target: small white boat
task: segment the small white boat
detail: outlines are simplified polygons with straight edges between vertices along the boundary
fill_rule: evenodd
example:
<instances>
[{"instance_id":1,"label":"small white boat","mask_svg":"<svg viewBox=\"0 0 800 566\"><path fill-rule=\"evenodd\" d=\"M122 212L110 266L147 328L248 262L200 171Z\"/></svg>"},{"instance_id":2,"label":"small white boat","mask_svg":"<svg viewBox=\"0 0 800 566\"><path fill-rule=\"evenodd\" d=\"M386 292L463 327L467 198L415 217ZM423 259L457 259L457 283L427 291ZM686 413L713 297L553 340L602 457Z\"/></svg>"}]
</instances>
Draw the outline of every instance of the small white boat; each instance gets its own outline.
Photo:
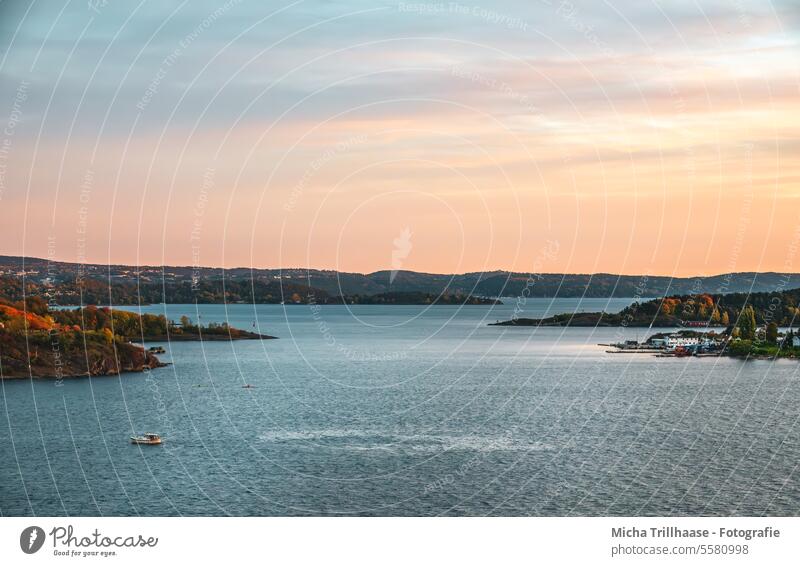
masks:
<instances>
[{"instance_id":1,"label":"small white boat","mask_svg":"<svg viewBox=\"0 0 800 566\"><path fill-rule=\"evenodd\" d=\"M136 444L154 445L158 445L162 444L162 440L159 434L151 433L145 433L142 435L132 436L130 437L131 443Z\"/></svg>"}]
</instances>

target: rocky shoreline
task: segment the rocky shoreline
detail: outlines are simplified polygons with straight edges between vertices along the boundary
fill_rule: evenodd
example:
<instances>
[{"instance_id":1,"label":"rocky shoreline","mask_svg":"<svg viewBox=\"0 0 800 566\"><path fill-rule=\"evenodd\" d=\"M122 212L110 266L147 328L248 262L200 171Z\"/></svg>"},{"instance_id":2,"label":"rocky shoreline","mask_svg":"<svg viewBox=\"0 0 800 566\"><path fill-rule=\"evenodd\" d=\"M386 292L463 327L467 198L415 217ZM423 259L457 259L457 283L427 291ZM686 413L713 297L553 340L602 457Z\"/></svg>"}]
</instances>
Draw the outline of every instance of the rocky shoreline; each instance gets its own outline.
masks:
<instances>
[{"instance_id":1,"label":"rocky shoreline","mask_svg":"<svg viewBox=\"0 0 800 566\"><path fill-rule=\"evenodd\" d=\"M94 307L72 310L51 310L41 298L29 298L26 304L12 303L0 297L0 379L48 378L57 380L78 377L118 375L125 372L143 372L165 366L156 355L164 350L157 348L145 349L154 342L258 340L272 339L276 337L237 329L226 324L193 325L187 317L183 317L180 326L160 315L144 314Z\"/></svg>"},{"instance_id":2,"label":"rocky shoreline","mask_svg":"<svg viewBox=\"0 0 800 566\"><path fill-rule=\"evenodd\" d=\"M114 376L128 372L142 372L166 366L155 355L136 345L123 343L108 344L88 343L86 348L63 349L56 341L47 345L30 345L29 355L24 340L10 348L7 339L4 345L2 359L2 372L1 379L68 379L82 377L91 377Z\"/></svg>"}]
</instances>

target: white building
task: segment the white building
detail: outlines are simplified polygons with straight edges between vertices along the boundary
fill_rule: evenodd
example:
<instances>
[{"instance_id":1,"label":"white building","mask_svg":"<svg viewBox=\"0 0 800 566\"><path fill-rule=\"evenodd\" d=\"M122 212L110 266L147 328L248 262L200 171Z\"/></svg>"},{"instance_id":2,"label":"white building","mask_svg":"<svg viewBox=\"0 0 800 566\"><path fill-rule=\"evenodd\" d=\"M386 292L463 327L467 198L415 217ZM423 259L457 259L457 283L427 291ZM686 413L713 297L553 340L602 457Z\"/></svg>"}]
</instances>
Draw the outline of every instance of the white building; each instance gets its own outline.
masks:
<instances>
[{"instance_id":1,"label":"white building","mask_svg":"<svg viewBox=\"0 0 800 566\"><path fill-rule=\"evenodd\" d=\"M692 346L700 344L700 338L683 336L678 334L672 334L662 338L655 338L650 341L651 345L658 348L673 349L680 346ZM708 342L707 338L704 342Z\"/></svg>"},{"instance_id":2,"label":"white building","mask_svg":"<svg viewBox=\"0 0 800 566\"><path fill-rule=\"evenodd\" d=\"M667 348L672 349L681 346L691 346L698 345L700 341L698 337L693 337L683 336L674 334L667 336L666 340L666 344Z\"/></svg>"},{"instance_id":3,"label":"white building","mask_svg":"<svg viewBox=\"0 0 800 566\"><path fill-rule=\"evenodd\" d=\"M792 346L795 347L800 347L800 336L794 335L792 341Z\"/></svg>"}]
</instances>

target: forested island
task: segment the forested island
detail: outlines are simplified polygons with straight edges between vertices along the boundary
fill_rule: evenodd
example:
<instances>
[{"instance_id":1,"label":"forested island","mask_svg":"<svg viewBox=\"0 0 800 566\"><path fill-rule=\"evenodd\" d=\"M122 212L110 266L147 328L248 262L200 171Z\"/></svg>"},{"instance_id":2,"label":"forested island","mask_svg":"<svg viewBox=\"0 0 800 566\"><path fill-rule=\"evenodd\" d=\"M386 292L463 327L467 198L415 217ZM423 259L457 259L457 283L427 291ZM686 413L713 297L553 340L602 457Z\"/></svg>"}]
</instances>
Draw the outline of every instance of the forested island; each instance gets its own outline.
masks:
<instances>
[{"instance_id":1,"label":"forested island","mask_svg":"<svg viewBox=\"0 0 800 566\"><path fill-rule=\"evenodd\" d=\"M737 293L722 295L707 294L674 296L642 302L635 302L617 313L596 312L560 314L540 319L518 318L491 324L499 326L564 326L587 327L601 326L606 327L626 326L635 327L682 327L689 326L728 327L735 324L744 312L753 315L756 325L763 325L772 322L780 326L794 326L800 322L800 288L773 293Z\"/></svg>"},{"instance_id":2,"label":"forested island","mask_svg":"<svg viewBox=\"0 0 800 566\"><path fill-rule=\"evenodd\" d=\"M185 316L180 324L167 320L164 315L142 314L92 306L67 310L51 310L41 297L27 297L22 303L0 297L0 377L5 379L34 377L65 378L69 377L114 375L124 372L140 372L164 366L162 362L142 345L151 342L183 340L218 340L269 339L274 337L236 329L224 324L195 325Z\"/></svg>"},{"instance_id":3,"label":"forested island","mask_svg":"<svg viewBox=\"0 0 800 566\"><path fill-rule=\"evenodd\" d=\"M687 295L634 303L618 313L593 312L589 313L561 314L541 319L520 318L490 324L494 326L616 327L683 328L679 332L654 334L644 343L628 342L611 345L620 351L649 352L658 341L665 349L671 338L676 346L670 355L724 355L751 359L800 358L800 339L793 328L800 322L800 289L772 293L734 294L717 296L707 295ZM788 331L782 334L779 327L789 327ZM687 329L707 329L702 332Z\"/></svg>"}]
</instances>

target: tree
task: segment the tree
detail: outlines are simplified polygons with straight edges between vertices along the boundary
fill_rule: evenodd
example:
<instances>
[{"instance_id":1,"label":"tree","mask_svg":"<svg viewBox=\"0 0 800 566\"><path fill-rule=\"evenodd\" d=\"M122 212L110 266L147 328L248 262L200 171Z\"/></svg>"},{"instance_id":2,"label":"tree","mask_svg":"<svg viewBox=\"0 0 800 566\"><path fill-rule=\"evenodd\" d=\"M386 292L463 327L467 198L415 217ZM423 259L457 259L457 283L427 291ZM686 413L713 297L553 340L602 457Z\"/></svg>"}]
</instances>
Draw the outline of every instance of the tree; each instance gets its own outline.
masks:
<instances>
[{"instance_id":1,"label":"tree","mask_svg":"<svg viewBox=\"0 0 800 566\"><path fill-rule=\"evenodd\" d=\"M727 327L730 323L728 311L724 311L721 316L720 321L722 325Z\"/></svg>"},{"instance_id":2,"label":"tree","mask_svg":"<svg viewBox=\"0 0 800 566\"><path fill-rule=\"evenodd\" d=\"M753 346L752 342L747 340L741 340L743 341L731 342L728 347L728 352L733 355L740 356L745 356L750 354L752 350Z\"/></svg>"},{"instance_id":3,"label":"tree","mask_svg":"<svg viewBox=\"0 0 800 566\"><path fill-rule=\"evenodd\" d=\"M188 316L184 315L180 318L181 327L185 328L189 328L191 325L191 320Z\"/></svg>"},{"instance_id":4,"label":"tree","mask_svg":"<svg viewBox=\"0 0 800 566\"><path fill-rule=\"evenodd\" d=\"M680 299L676 298L664 298L661 307L663 314L668 315L672 315L680 303Z\"/></svg>"},{"instance_id":5,"label":"tree","mask_svg":"<svg viewBox=\"0 0 800 566\"><path fill-rule=\"evenodd\" d=\"M39 315L45 315L48 311L48 304L46 300L41 297L37 296L30 296L25 298L26 310L29 312Z\"/></svg>"},{"instance_id":6,"label":"tree","mask_svg":"<svg viewBox=\"0 0 800 566\"><path fill-rule=\"evenodd\" d=\"M17 316L9 319L5 324L5 328L11 333L18 334L22 334L26 332L27 328L25 323L25 319L21 316Z\"/></svg>"},{"instance_id":7,"label":"tree","mask_svg":"<svg viewBox=\"0 0 800 566\"><path fill-rule=\"evenodd\" d=\"M766 329L766 341L771 344L776 344L778 336L778 326L774 321L769 323Z\"/></svg>"},{"instance_id":8,"label":"tree","mask_svg":"<svg viewBox=\"0 0 800 566\"><path fill-rule=\"evenodd\" d=\"M756 328L757 328L754 309L751 305L747 305L742 310L739 317L738 327L740 331L740 336L742 340L755 340Z\"/></svg>"}]
</instances>

